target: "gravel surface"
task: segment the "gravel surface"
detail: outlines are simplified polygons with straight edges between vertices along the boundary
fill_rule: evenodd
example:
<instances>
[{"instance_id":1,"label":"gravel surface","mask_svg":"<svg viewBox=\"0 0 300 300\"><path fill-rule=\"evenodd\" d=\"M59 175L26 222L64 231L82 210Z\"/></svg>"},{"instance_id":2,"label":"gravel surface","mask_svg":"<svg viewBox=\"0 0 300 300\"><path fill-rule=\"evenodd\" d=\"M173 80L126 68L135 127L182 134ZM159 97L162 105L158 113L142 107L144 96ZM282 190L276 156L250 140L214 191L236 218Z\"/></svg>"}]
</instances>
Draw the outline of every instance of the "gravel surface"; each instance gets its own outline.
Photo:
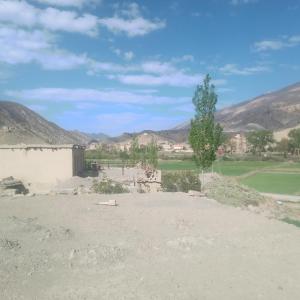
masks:
<instances>
[{"instance_id":1,"label":"gravel surface","mask_svg":"<svg viewBox=\"0 0 300 300\"><path fill-rule=\"evenodd\" d=\"M70 299L74 300L125 299L252 299L299 299L300 291L300 231L297 227L264 217L249 211L223 205L205 198L192 197L181 193L159 193L153 194L97 195L71 196L40 196L32 197L0 198L0 300L55 300ZM94 204L105 200L116 199L118 207L100 206Z\"/></svg>"}]
</instances>

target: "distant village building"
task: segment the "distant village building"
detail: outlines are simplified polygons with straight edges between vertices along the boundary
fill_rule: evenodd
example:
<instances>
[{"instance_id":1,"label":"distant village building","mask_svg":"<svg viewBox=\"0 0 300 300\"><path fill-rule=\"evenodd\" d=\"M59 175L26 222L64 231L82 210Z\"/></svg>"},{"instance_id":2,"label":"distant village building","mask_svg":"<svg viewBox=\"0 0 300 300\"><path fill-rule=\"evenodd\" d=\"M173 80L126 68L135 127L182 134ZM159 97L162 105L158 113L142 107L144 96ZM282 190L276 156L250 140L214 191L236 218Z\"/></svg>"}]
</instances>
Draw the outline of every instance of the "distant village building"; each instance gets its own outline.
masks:
<instances>
[{"instance_id":1,"label":"distant village building","mask_svg":"<svg viewBox=\"0 0 300 300\"><path fill-rule=\"evenodd\" d=\"M237 133L237 134L232 135L228 142L226 146L226 152L234 153L238 154L242 154L246 153L249 149L249 148L245 134L241 133Z\"/></svg>"},{"instance_id":2,"label":"distant village building","mask_svg":"<svg viewBox=\"0 0 300 300\"><path fill-rule=\"evenodd\" d=\"M75 176L81 175L84 170L84 147L77 145L0 145L0 180L4 178L12 176L27 183L54 183L60 180L65 180Z\"/></svg>"},{"instance_id":3,"label":"distant village building","mask_svg":"<svg viewBox=\"0 0 300 300\"><path fill-rule=\"evenodd\" d=\"M96 150L100 148L101 146L102 145L98 142L100 141L95 140L91 140L88 145L88 150Z\"/></svg>"},{"instance_id":4,"label":"distant village building","mask_svg":"<svg viewBox=\"0 0 300 300\"><path fill-rule=\"evenodd\" d=\"M166 141L167 142L163 142L159 143L159 146L163 151L168 152L172 152L173 150L173 144L170 143Z\"/></svg>"},{"instance_id":5,"label":"distant village building","mask_svg":"<svg viewBox=\"0 0 300 300\"><path fill-rule=\"evenodd\" d=\"M120 143L116 144L116 146L117 150L122 151L129 151L131 146L131 143L127 142L123 143Z\"/></svg>"}]
</instances>

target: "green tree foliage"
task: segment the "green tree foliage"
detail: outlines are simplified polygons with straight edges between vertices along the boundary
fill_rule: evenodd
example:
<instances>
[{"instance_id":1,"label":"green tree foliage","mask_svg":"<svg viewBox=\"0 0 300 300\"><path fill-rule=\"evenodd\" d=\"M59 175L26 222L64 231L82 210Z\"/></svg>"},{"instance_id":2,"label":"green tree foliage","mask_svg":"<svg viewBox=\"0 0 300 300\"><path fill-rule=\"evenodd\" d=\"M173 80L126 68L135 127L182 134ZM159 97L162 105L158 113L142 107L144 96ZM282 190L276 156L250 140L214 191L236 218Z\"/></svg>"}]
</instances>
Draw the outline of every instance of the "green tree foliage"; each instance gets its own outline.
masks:
<instances>
[{"instance_id":1,"label":"green tree foliage","mask_svg":"<svg viewBox=\"0 0 300 300\"><path fill-rule=\"evenodd\" d=\"M158 165L158 148L157 144L153 141L146 147L147 155L147 162L153 169L157 169Z\"/></svg>"},{"instance_id":2,"label":"green tree foliage","mask_svg":"<svg viewBox=\"0 0 300 300\"><path fill-rule=\"evenodd\" d=\"M124 176L124 169L126 165L127 164L129 159L129 155L125 149L124 151L120 151L119 154L120 158L122 162L122 173Z\"/></svg>"},{"instance_id":3,"label":"green tree foliage","mask_svg":"<svg viewBox=\"0 0 300 300\"><path fill-rule=\"evenodd\" d=\"M216 152L222 141L222 127L218 124L215 121L214 115L216 111L216 106L218 98L215 92L215 87L210 82L211 78L208 74L204 80L203 84L197 87L195 94L193 98L193 103L195 107L195 117L191 121L191 127L189 135L189 141L194 153L194 158L197 165L203 169L211 166L216 157Z\"/></svg>"},{"instance_id":4,"label":"green tree foliage","mask_svg":"<svg viewBox=\"0 0 300 300\"><path fill-rule=\"evenodd\" d=\"M282 138L278 143L277 141L276 148L277 151L282 153L285 158L286 158L288 153L290 149L290 143L289 139L285 138Z\"/></svg>"},{"instance_id":5,"label":"green tree foliage","mask_svg":"<svg viewBox=\"0 0 300 300\"><path fill-rule=\"evenodd\" d=\"M250 132L247 136L247 141L252 147L252 151L254 154L258 153L260 154L266 150L267 146L270 146L273 142L274 144L273 132L268 130L258 130L260 131L256 131Z\"/></svg>"},{"instance_id":6,"label":"green tree foliage","mask_svg":"<svg viewBox=\"0 0 300 300\"><path fill-rule=\"evenodd\" d=\"M158 147L157 145L153 140L149 145L141 147L140 148L137 138L134 138L131 144L129 156L130 160L133 165L136 165L137 163L141 163L143 167L149 166L153 168L154 169L156 169L158 165Z\"/></svg>"},{"instance_id":7,"label":"green tree foliage","mask_svg":"<svg viewBox=\"0 0 300 300\"><path fill-rule=\"evenodd\" d=\"M139 161L140 156L139 153L140 152L139 145L137 138L134 138L131 143L131 146L129 152L130 162L131 160L132 165L136 165Z\"/></svg>"},{"instance_id":8,"label":"green tree foliage","mask_svg":"<svg viewBox=\"0 0 300 300\"><path fill-rule=\"evenodd\" d=\"M122 185L121 183L115 182L114 182L110 179L106 177L101 181L99 181L99 182L95 180L92 187L94 192L96 193L103 194L114 194L129 193L129 190Z\"/></svg>"},{"instance_id":9,"label":"green tree foliage","mask_svg":"<svg viewBox=\"0 0 300 300\"><path fill-rule=\"evenodd\" d=\"M294 153L296 149L300 149L300 129L294 129L290 131L288 135L291 149L293 153Z\"/></svg>"},{"instance_id":10,"label":"green tree foliage","mask_svg":"<svg viewBox=\"0 0 300 300\"><path fill-rule=\"evenodd\" d=\"M199 177L199 175L194 172L190 171L182 171L180 172L164 172L162 175L162 187L163 191L168 192L186 192L186 193L190 190L201 191L201 183Z\"/></svg>"}]
</instances>

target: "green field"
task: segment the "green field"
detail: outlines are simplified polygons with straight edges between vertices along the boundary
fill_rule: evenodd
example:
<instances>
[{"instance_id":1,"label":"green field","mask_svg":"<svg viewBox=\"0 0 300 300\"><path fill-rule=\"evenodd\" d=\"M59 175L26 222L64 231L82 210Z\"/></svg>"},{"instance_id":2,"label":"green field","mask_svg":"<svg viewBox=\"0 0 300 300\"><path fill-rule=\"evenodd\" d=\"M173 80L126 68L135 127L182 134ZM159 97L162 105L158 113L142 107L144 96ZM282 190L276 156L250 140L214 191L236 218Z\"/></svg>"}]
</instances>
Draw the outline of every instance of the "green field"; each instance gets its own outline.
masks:
<instances>
[{"instance_id":1,"label":"green field","mask_svg":"<svg viewBox=\"0 0 300 300\"><path fill-rule=\"evenodd\" d=\"M281 164L277 162L261 161L216 161L213 166L213 171L221 174L227 176L240 176L244 174L264 168L273 168ZM193 161L175 161L159 161L159 169L164 170L174 171L179 170L197 170L197 167Z\"/></svg>"},{"instance_id":2,"label":"green field","mask_svg":"<svg viewBox=\"0 0 300 300\"><path fill-rule=\"evenodd\" d=\"M237 178L240 182L261 192L296 195L300 195L300 163L267 161L216 161L213 166L213 171L220 174ZM198 170L195 164L192 160L159 160L159 164L158 168L163 171ZM114 159L110 160L105 159L101 160L96 160L104 167L110 166L111 167L122 167L122 162L118 159Z\"/></svg>"},{"instance_id":3,"label":"green field","mask_svg":"<svg viewBox=\"0 0 300 300\"><path fill-rule=\"evenodd\" d=\"M300 174L276 173L258 173L256 174L243 179L242 178L240 182L261 192L270 193L282 194L295 195L300 195Z\"/></svg>"},{"instance_id":4,"label":"green field","mask_svg":"<svg viewBox=\"0 0 300 300\"><path fill-rule=\"evenodd\" d=\"M243 184L253 188L261 192L295 195L300 195L300 164L298 163L279 162L267 161L216 161L213 166L213 171L221 174L225 176L231 176L235 177ZM166 171L187 170L197 170L197 169L193 161L159 161L159 169Z\"/></svg>"}]
</instances>

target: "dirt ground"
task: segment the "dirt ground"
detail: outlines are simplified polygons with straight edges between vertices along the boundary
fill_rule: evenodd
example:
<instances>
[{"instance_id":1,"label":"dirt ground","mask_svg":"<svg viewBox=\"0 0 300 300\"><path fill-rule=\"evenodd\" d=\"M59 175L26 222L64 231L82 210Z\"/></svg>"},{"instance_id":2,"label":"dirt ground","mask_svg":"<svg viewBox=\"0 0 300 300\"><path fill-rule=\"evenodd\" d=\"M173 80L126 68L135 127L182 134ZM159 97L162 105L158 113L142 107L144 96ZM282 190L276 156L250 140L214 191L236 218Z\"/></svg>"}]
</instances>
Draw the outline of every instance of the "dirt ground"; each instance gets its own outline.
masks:
<instances>
[{"instance_id":1,"label":"dirt ground","mask_svg":"<svg viewBox=\"0 0 300 300\"><path fill-rule=\"evenodd\" d=\"M250 299L299 299L300 291L300 232L299 228L241 209L222 205L212 200L190 196L180 193L159 193L153 194L95 195L73 196L48 196L0 198L0 300L55 300L70 299L74 300L125 299ZM109 207L94 205L100 201L105 201L116 198L119 207Z\"/></svg>"}]
</instances>

